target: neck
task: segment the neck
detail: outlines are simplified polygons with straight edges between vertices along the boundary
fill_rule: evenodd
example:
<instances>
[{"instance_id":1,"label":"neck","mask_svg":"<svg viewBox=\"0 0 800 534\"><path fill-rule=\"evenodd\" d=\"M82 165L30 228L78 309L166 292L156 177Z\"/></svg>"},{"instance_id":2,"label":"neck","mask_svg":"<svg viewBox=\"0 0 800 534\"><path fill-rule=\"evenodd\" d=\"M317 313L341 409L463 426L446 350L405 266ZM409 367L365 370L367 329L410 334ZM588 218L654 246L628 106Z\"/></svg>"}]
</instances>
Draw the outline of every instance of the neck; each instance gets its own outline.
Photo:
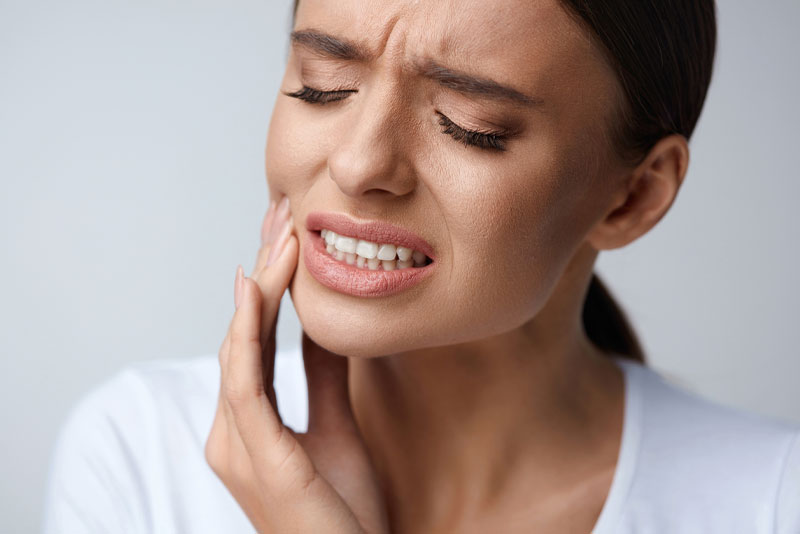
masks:
<instances>
[{"instance_id":1,"label":"neck","mask_svg":"<svg viewBox=\"0 0 800 534\"><path fill-rule=\"evenodd\" d=\"M489 515L499 502L508 502L508 496L525 497L528 503L538 494L544 499L586 482L587 473L607 472L615 465L622 422L622 376L615 364L586 340L576 311L570 321L552 308L569 309L551 298L549 310L543 310L533 320L510 332L472 342L364 359L350 358L350 391L354 413L383 486L395 532L456 527L481 515Z\"/></svg>"}]
</instances>

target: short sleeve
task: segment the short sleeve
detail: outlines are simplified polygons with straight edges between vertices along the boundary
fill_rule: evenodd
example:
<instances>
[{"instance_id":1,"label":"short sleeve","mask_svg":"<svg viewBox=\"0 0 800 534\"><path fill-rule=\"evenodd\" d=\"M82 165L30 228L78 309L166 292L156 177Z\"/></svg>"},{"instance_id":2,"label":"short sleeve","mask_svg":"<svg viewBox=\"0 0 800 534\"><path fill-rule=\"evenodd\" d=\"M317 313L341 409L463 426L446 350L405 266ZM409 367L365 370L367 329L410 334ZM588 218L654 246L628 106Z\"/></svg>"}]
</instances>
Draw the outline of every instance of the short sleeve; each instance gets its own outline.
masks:
<instances>
[{"instance_id":1,"label":"short sleeve","mask_svg":"<svg viewBox=\"0 0 800 534\"><path fill-rule=\"evenodd\" d=\"M51 456L44 505L43 534L122 533L140 533L152 531L145 486L137 469L137 447L141 452L135 436L144 436L147 423L146 387L137 378L133 370L125 369L87 393L73 406L60 430Z\"/></svg>"},{"instance_id":2,"label":"short sleeve","mask_svg":"<svg viewBox=\"0 0 800 534\"><path fill-rule=\"evenodd\" d=\"M797 431L790 443L779 485L776 509L776 533L781 534L800 534L800 431Z\"/></svg>"}]
</instances>

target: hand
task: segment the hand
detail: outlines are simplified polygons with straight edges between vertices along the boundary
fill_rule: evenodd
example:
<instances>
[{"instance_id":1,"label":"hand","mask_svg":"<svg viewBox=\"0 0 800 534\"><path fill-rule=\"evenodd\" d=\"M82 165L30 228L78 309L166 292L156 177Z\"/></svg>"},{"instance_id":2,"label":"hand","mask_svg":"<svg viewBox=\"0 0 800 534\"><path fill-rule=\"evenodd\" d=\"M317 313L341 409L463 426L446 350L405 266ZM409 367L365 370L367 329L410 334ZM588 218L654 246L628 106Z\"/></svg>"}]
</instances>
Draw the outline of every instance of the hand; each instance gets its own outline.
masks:
<instances>
[{"instance_id":1,"label":"hand","mask_svg":"<svg viewBox=\"0 0 800 534\"><path fill-rule=\"evenodd\" d=\"M388 533L387 515L377 480L350 406L347 379L348 359L317 346L303 331L302 347L309 394L309 424L307 433L299 434L284 425L278 412L273 384L275 349L275 330L280 301L292 278L298 262L299 242L293 234L287 198L278 206L272 203L262 226L262 244L252 279L244 276L240 265L237 269L235 297L236 310L219 352L221 379L217 410L205 448L206 461L235 498L259 533Z\"/></svg>"}]
</instances>

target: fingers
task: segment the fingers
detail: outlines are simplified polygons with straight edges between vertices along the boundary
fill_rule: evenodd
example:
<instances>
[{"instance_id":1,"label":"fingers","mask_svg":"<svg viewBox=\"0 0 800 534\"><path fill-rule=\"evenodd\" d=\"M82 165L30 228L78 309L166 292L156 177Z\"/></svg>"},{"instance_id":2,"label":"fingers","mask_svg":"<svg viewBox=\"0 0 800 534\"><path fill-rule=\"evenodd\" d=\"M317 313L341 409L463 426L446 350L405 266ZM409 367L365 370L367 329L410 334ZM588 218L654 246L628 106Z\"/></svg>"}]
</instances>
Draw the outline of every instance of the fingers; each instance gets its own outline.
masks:
<instances>
[{"instance_id":1,"label":"fingers","mask_svg":"<svg viewBox=\"0 0 800 534\"><path fill-rule=\"evenodd\" d=\"M278 205L273 199L262 224L261 235L263 243L256 269L257 295L247 305L262 307L257 314L247 313L247 308L239 312L240 305L245 293L244 285L252 282L245 279L240 265L237 269L235 288L235 300L237 311L220 350L221 382L228 384L235 396L256 396L264 392L280 425L276 398L273 386L275 339L275 328L280 300L296 266L296 239L288 252L295 255L289 262L276 260L286 257L282 253L291 235L292 225L289 210L289 200L285 195ZM243 365L237 367L245 378L251 378L251 382L237 382L235 376L229 379L226 375L233 367L229 363L230 353L241 350L245 355L258 353L259 358L255 360L242 358ZM247 333L254 329L247 321L259 322L259 328L247 339ZM275 264L271 269L266 268L268 263ZM234 349L233 337L238 335ZM229 410L230 402L225 407Z\"/></svg>"},{"instance_id":2,"label":"fingers","mask_svg":"<svg viewBox=\"0 0 800 534\"><path fill-rule=\"evenodd\" d=\"M261 328L262 337L260 339L263 349L263 380L267 387L267 393L274 406L276 401L273 385L274 373L274 361L276 345L276 329L280 303L283 295L289 285L297 265L299 244L296 237L292 235L292 222L290 218L284 220L282 230L270 248L270 253L267 258L265 268L254 278L263 296Z\"/></svg>"},{"instance_id":3,"label":"fingers","mask_svg":"<svg viewBox=\"0 0 800 534\"><path fill-rule=\"evenodd\" d=\"M257 421L262 420L268 434L278 434L280 424L265 394L261 366L261 358L262 352L260 338L261 306L261 293L251 278L244 278L240 298L239 306L234 315L230 331L230 352L228 356L223 388L235 420L246 445L250 436L252 442L253 431L263 426Z\"/></svg>"},{"instance_id":4,"label":"fingers","mask_svg":"<svg viewBox=\"0 0 800 534\"><path fill-rule=\"evenodd\" d=\"M255 277L255 281L262 292L264 298L264 302L262 331L265 335L262 341L266 342L269 336L274 335L274 324L277 319L278 311L281 299L289 285L294 274L297 265L299 244L296 237L291 234L291 221L287 221L287 223L270 253L277 257L267 259L273 263L265 268Z\"/></svg>"},{"instance_id":5,"label":"fingers","mask_svg":"<svg viewBox=\"0 0 800 534\"><path fill-rule=\"evenodd\" d=\"M255 267L251 276L259 285L262 290L266 307L262 312L261 342L262 346L262 379L268 399L277 412L277 402L273 384L274 372L275 330L280 300L288 284L291 274L286 278L287 267L292 273L297 265L282 266L278 269L272 268L268 271L280 270L279 276L275 277L273 272L266 274L268 263L274 263L284 248L293 228L288 197L284 196L279 202L272 200L263 221L261 232L262 247L259 251ZM288 251L296 256L296 252Z\"/></svg>"},{"instance_id":6,"label":"fingers","mask_svg":"<svg viewBox=\"0 0 800 534\"><path fill-rule=\"evenodd\" d=\"M272 384L274 370L275 332L280 301L296 269L299 244L292 232L293 227L288 205L288 198L284 198L277 206L273 202L262 226L262 238L266 241L260 253L254 277L244 277L241 269L237 269L238 290L237 307L227 335L220 352L221 388L225 401L222 406L226 416L229 446L233 452L238 449L260 465L288 468L299 481L313 477L313 464L298 445L293 432L282 425Z\"/></svg>"},{"instance_id":7,"label":"fingers","mask_svg":"<svg viewBox=\"0 0 800 534\"><path fill-rule=\"evenodd\" d=\"M280 301L290 284L298 263L299 242L294 233L287 200L283 199L278 209L273 202L262 226L262 237L265 241L253 277L245 277L241 266L237 270L237 286L236 308L227 334L220 348L221 381L217 412L206 448L206 458L259 532L290 531L303 524L311 532L350 532L363 531L351 509L335 489L319 473L304 446L306 435L297 435L281 423L272 386L275 351L275 332ZM312 396L317 407L331 399L332 416L324 415L331 422L343 414L351 414L347 390L347 359L330 353L313 343L307 344L309 373L315 392Z\"/></svg>"},{"instance_id":8,"label":"fingers","mask_svg":"<svg viewBox=\"0 0 800 534\"><path fill-rule=\"evenodd\" d=\"M348 381L348 358L331 352L323 348L316 343L303 330L302 337L302 348L304 365L307 378L309 402L309 414L308 433L325 434L331 432L353 431L357 428L350 403Z\"/></svg>"},{"instance_id":9,"label":"fingers","mask_svg":"<svg viewBox=\"0 0 800 534\"><path fill-rule=\"evenodd\" d=\"M261 355L260 330L262 306L262 296L258 286L251 278L245 278L238 308L235 312L231 327L230 351L224 391L232 413L236 428L253 463L268 468L255 474L269 478L280 471L292 478L293 486L298 485L302 487L310 483L316 475L314 466L293 435L282 424L276 410L269 402L265 392L261 370ZM274 480L261 480L268 486L274 486L278 481L277 476Z\"/></svg>"},{"instance_id":10,"label":"fingers","mask_svg":"<svg viewBox=\"0 0 800 534\"><path fill-rule=\"evenodd\" d=\"M272 226L272 222L275 216L276 202L273 198L270 202L269 207L265 215L262 225L260 237L262 246L268 242L268 238L270 230Z\"/></svg>"},{"instance_id":11,"label":"fingers","mask_svg":"<svg viewBox=\"0 0 800 534\"><path fill-rule=\"evenodd\" d=\"M299 244L292 234L293 222L287 208L279 208L273 226L280 226L277 231L272 232L268 238L272 241L262 250L270 250L263 260L264 265L254 278L263 295L261 333L263 382L266 387L266 393L272 405L278 407L273 385L274 375L274 361L276 346L276 330L279 308L282 297L286 290L296 269ZM280 205L289 206L286 197Z\"/></svg>"},{"instance_id":12,"label":"fingers","mask_svg":"<svg viewBox=\"0 0 800 534\"><path fill-rule=\"evenodd\" d=\"M265 268L267 258L281 231L283 223L289 216L290 211L288 197L284 196L279 203L274 200L270 202L270 206L266 214L262 225L261 234L261 247L257 256L256 263L251 275L254 279Z\"/></svg>"}]
</instances>

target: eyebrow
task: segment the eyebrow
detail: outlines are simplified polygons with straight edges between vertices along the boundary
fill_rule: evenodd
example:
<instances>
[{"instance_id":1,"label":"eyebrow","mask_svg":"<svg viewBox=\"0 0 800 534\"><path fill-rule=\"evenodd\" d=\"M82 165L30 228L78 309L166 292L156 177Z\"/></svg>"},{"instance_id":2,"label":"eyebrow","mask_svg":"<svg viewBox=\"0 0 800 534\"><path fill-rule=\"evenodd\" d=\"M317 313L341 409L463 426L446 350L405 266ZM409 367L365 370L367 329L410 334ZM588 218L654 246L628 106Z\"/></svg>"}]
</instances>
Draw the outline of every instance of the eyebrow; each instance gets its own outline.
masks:
<instances>
[{"instance_id":1,"label":"eyebrow","mask_svg":"<svg viewBox=\"0 0 800 534\"><path fill-rule=\"evenodd\" d=\"M531 97L517 90L490 79L476 76L448 68L429 58L419 58L413 61L412 71L425 78L433 80L442 86L467 95L473 95L494 100L501 100L528 106L537 106L543 103L542 99ZM291 44L302 46L317 54L334 59L362 62L368 62L371 58L371 53L365 46L315 30L297 30L290 34Z\"/></svg>"}]
</instances>

